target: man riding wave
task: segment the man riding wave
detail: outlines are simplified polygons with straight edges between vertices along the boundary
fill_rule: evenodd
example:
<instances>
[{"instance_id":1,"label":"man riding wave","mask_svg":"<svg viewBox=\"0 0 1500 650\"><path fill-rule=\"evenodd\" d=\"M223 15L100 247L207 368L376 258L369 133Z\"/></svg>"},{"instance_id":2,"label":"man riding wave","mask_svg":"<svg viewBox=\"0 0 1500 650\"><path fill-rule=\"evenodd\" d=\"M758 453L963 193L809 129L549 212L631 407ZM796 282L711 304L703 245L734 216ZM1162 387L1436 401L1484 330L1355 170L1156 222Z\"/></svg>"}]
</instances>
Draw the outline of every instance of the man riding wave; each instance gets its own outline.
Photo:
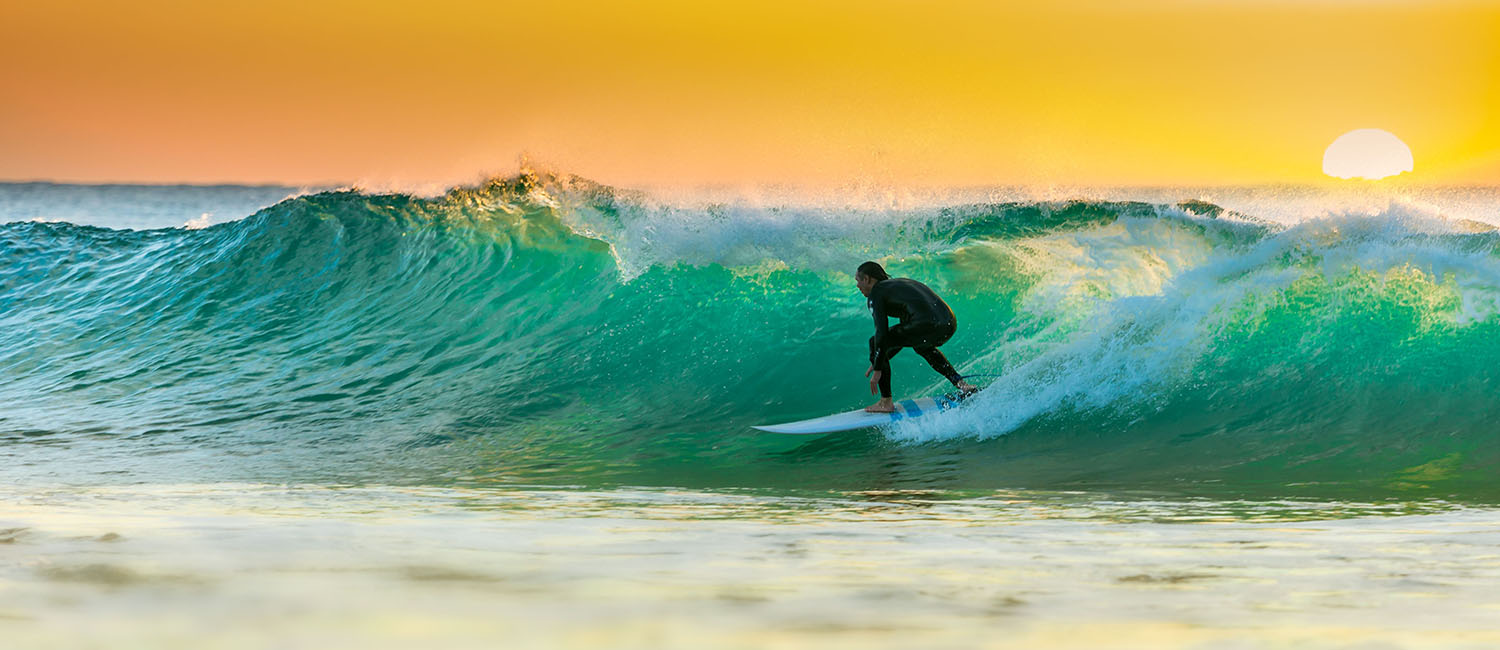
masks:
<instances>
[{"instance_id":1,"label":"man riding wave","mask_svg":"<svg viewBox=\"0 0 1500 650\"><path fill-rule=\"evenodd\" d=\"M878 402L865 408L866 412L885 413L894 412L895 408L891 398L890 359L903 348L912 348L936 371L948 379L965 396L978 390L965 381L937 348L950 339L956 330L956 319L950 307L927 286L912 279L890 277L879 263L868 261L858 267L855 276L857 286L866 297L875 325L875 335L870 338L870 366L866 373L869 377L872 395L878 388L881 398ZM890 317L898 317L899 323L894 326L887 325Z\"/></svg>"}]
</instances>

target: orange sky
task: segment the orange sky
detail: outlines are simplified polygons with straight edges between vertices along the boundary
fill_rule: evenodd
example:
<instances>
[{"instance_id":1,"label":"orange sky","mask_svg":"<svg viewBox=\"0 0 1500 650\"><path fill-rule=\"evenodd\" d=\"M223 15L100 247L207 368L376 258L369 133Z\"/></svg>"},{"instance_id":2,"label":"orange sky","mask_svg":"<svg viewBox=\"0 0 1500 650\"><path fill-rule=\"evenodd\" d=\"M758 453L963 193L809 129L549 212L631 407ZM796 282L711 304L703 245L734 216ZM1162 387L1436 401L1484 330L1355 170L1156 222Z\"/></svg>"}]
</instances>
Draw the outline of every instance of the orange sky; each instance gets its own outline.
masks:
<instances>
[{"instance_id":1,"label":"orange sky","mask_svg":"<svg viewBox=\"0 0 1500 650\"><path fill-rule=\"evenodd\" d=\"M1086 0L1008 5L994 1L718 3L695 1L493 3L440 0L432 2L62 2L0 5L0 179L163 182L446 183L513 171L523 153L550 167L621 185L905 183L923 185L1320 182L1322 149L1353 128L1385 128L1410 145L1417 164L1411 183L1500 183L1500 2L1324 0L1166 0L1126 3Z\"/></svg>"}]
</instances>

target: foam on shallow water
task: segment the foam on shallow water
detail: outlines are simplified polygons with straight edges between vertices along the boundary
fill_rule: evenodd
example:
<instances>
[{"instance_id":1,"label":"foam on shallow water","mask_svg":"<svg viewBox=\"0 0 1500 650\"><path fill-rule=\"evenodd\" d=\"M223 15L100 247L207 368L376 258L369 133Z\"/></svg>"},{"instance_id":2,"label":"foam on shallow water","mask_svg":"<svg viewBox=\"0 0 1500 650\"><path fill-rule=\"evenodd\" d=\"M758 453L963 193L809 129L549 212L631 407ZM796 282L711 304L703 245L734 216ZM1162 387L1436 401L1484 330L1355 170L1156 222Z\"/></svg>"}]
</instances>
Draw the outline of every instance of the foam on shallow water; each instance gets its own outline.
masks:
<instances>
[{"instance_id":1,"label":"foam on shallow water","mask_svg":"<svg viewBox=\"0 0 1500 650\"><path fill-rule=\"evenodd\" d=\"M116 488L50 488L0 494L0 580L6 587L0 618L8 639L24 647L238 648L314 645L325 647L479 647L731 648L757 645L882 648L971 647L976 638L998 648L1344 647L1375 643L1411 648L1452 648L1495 643L1493 584L1500 572L1491 550L1500 539L1494 511L1433 501L1386 504L1336 501L1207 501L1076 493L897 491L799 494L632 489L606 491L178 484Z\"/></svg>"}]
</instances>

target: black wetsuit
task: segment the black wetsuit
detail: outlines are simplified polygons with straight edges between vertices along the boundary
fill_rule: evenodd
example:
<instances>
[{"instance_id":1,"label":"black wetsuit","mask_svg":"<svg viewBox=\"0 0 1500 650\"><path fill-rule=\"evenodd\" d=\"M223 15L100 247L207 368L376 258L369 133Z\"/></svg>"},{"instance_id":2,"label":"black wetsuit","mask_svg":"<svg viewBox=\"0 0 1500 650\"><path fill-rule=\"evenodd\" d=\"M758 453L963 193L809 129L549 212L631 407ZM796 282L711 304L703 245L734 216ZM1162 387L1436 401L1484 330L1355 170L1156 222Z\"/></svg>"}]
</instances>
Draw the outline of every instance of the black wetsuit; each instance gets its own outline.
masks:
<instances>
[{"instance_id":1,"label":"black wetsuit","mask_svg":"<svg viewBox=\"0 0 1500 650\"><path fill-rule=\"evenodd\" d=\"M946 342L956 331L956 319L950 307L927 286L914 280L903 278L891 278L876 283L868 295L868 305L875 321L875 335L870 338L870 357L873 368L882 373L878 383L882 397L891 398L891 379L890 360L901 348L910 347L925 359L931 367L957 386L961 378L937 347ZM900 318L899 325L888 327L888 317Z\"/></svg>"}]
</instances>

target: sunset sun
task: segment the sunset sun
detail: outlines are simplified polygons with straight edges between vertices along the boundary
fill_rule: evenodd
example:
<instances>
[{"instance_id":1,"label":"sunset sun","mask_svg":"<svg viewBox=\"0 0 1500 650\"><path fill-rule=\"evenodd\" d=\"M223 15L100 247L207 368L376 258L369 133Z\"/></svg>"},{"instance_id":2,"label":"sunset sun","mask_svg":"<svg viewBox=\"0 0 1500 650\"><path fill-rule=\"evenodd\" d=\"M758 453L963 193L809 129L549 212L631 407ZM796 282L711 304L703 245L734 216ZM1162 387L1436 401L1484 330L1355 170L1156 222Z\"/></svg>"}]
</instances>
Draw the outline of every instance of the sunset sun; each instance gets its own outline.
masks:
<instances>
[{"instance_id":1,"label":"sunset sun","mask_svg":"<svg viewBox=\"0 0 1500 650\"><path fill-rule=\"evenodd\" d=\"M1343 179L1357 178L1371 180L1385 178L1413 170L1414 164L1412 153L1408 146L1394 135L1384 130L1367 128L1351 131L1339 137L1326 149L1323 161L1323 171L1327 175Z\"/></svg>"}]
</instances>

